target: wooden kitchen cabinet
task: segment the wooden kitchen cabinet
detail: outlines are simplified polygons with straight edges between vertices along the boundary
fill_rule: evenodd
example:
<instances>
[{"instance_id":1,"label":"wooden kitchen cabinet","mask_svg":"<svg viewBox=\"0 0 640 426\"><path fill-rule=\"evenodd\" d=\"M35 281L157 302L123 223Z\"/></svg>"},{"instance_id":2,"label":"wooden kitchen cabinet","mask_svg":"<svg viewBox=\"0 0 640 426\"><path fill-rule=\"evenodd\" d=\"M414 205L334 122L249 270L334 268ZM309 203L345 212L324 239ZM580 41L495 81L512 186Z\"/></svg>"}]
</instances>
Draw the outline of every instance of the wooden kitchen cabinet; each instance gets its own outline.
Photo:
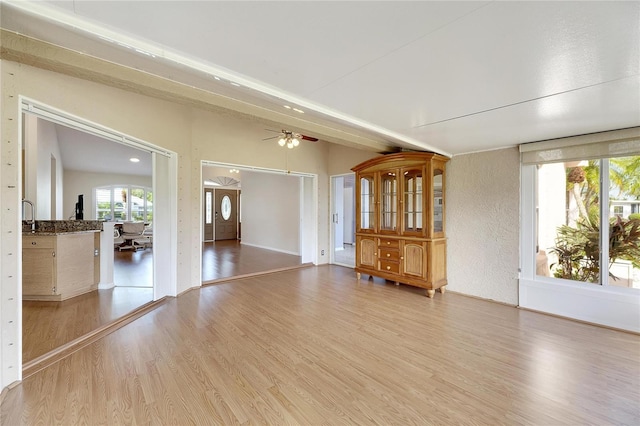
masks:
<instances>
[{"instance_id":1,"label":"wooden kitchen cabinet","mask_svg":"<svg viewBox=\"0 0 640 426\"><path fill-rule=\"evenodd\" d=\"M99 232L71 232L45 235L27 233L23 234L22 265L22 286L23 300L61 301L97 289L99 277L99 251L96 251L96 243L99 239Z\"/></svg>"},{"instance_id":2,"label":"wooden kitchen cabinet","mask_svg":"<svg viewBox=\"0 0 640 426\"><path fill-rule=\"evenodd\" d=\"M401 152L371 159L352 168L356 175L356 271L358 278L363 273L414 286L425 288L429 297L433 297L436 289L444 290L447 284L446 265L445 204L445 179L447 158L433 153Z\"/></svg>"}]
</instances>

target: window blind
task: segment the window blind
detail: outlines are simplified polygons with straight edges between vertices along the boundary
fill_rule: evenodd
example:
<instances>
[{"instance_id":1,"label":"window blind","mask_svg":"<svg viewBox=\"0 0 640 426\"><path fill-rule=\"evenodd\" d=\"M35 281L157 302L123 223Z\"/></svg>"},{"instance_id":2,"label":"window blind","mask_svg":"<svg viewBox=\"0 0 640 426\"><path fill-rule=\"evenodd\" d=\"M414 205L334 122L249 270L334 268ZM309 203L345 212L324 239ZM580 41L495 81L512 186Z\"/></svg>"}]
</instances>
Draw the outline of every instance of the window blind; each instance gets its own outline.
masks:
<instances>
[{"instance_id":1,"label":"window blind","mask_svg":"<svg viewBox=\"0 0 640 426\"><path fill-rule=\"evenodd\" d=\"M520 145L521 163L526 165L583 160L640 155L640 127L623 129L543 141L524 144Z\"/></svg>"}]
</instances>

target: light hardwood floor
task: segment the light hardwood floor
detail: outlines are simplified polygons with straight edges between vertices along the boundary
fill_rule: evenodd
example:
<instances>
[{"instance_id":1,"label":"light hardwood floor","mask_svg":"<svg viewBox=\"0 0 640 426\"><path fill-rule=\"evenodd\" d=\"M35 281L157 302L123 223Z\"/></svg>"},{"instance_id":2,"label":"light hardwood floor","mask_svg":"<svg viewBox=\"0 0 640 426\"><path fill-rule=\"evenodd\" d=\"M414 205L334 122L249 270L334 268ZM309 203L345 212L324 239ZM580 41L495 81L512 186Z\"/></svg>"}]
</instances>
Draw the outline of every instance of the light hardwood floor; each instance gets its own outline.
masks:
<instances>
[{"instance_id":1,"label":"light hardwood floor","mask_svg":"<svg viewBox=\"0 0 640 426\"><path fill-rule=\"evenodd\" d=\"M23 301L23 364L31 361L100 327L110 323L153 300L152 250L134 252L128 251L114 252L114 282L119 286L114 288L94 291L60 302Z\"/></svg>"},{"instance_id":2,"label":"light hardwood floor","mask_svg":"<svg viewBox=\"0 0 640 426\"><path fill-rule=\"evenodd\" d=\"M202 282L204 283L225 278L279 269L301 266L301 257L294 255L241 244L239 240L219 240L219 241L203 243L202 262Z\"/></svg>"},{"instance_id":3,"label":"light hardwood floor","mask_svg":"<svg viewBox=\"0 0 640 426\"><path fill-rule=\"evenodd\" d=\"M153 288L125 287L115 288L95 291L60 302L23 301L23 362L28 362L44 354L119 318L147 303L153 299Z\"/></svg>"},{"instance_id":4,"label":"light hardwood floor","mask_svg":"<svg viewBox=\"0 0 640 426\"><path fill-rule=\"evenodd\" d=\"M57 348L118 319L153 300L153 250L147 249L136 251L114 251L114 281L118 287L112 289L95 291L61 302L45 302L23 301L23 362L27 363ZM203 250L203 277L212 280L296 266L302 262L300 257L240 244L235 240L204 244Z\"/></svg>"},{"instance_id":5,"label":"light hardwood floor","mask_svg":"<svg viewBox=\"0 0 640 426\"><path fill-rule=\"evenodd\" d=\"M253 277L187 292L90 346L37 373L7 392L0 408L1 425L35 424L268 424L335 425L346 424L476 424L597 425L640 424L640 336L592 326L447 292L429 300L420 289L389 284L377 279L357 281L351 269L335 266L321 266Z\"/></svg>"},{"instance_id":6,"label":"light hardwood floor","mask_svg":"<svg viewBox=\"0 0 640 426\"><path fill-rule=\"evenodd\" d=\"M114 251L114 282L117 286L132 287L144 287L153 288L153 249L146 249L135 251L128 250L122 251Z\"/></svg>"}]
</instances>

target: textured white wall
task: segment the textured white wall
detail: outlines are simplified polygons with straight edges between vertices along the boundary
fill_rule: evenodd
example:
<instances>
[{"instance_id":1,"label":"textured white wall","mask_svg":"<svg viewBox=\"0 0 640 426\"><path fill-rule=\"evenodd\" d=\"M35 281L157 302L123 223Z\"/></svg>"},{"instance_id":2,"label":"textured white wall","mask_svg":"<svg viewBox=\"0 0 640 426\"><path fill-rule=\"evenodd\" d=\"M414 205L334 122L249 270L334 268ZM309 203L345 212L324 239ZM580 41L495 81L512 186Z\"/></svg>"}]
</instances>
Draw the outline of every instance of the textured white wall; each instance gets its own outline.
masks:
<instances>
[{"instance_id":1,"label":"textured white wall","mask_svg":"<svg viewBox=\"0 0 640 426\"><path fill-rule=\"evenodd\" d=\"M456 156L452 158L447 167L446 205L446 221L448 241L448 288L453 291L516 305L518 301L519 235L519 155L517 147L500 150Z\"/></svg>"},{"instance_id":2,"label":"textured white wall","mask_svg":"<svg viewBox=\"0 0 640 426\"><path fill-rule=\"evenodd\" d=\"M26 113L24 117L26 166L25 175L26 183L23 197L34 202L36 209L36 216L38 220L62 219L63 212L62 208L63 186L63 168L55 126L50 122ZM51 161L52 157L56 159L56 180L55 184L57 201L56 208L56 217L51 217L51 193L52 179Z\"/></svg>"},{"instance_id":3,"label":"textured white wall","mask_svg":"<svg viewBox=\"0 0 640 426\"><path fill-rule=\"evenodd\" d=\"M292 254L299 254L300 212L300 177L263 173L245 173L242 184L242 243L267 248Z\"/></svg>"}]
</instances>

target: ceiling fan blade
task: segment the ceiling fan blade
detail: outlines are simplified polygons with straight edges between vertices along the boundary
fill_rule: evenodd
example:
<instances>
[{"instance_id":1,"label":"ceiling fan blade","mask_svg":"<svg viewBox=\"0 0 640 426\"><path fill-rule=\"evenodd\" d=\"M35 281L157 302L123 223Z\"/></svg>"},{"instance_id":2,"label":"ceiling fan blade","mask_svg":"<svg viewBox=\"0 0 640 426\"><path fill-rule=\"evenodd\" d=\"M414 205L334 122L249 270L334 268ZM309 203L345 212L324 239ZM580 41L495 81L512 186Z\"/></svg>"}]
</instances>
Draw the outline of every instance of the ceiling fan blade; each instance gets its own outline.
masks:
<instances>
[{"instance_id":1,"label":"ceiling fan blade","mask_svg":"<svg viewBox=\"0 0 640 426\"><path fill-rule=\"evenodd\" d=\"M316 142L320 139L317 138L304 135L300 135L303 140L312 141L312 142Z\"/></svg>"},{"instance_id":2,"label":"ceiling fan blade","mask_svg":"<svg viewBox=\"0 0 640 426\"><path fill-rule=\"evenodd\" d=\"M280 136L275 136L271 137L262 139L264 141L278 138Z\"/></svg>"},{"instance_id":3,"label":"ceiling fan blade","mask_svg":"<svg viewBox=\"0 0 640 426\"><path fill-rule=\"evenodd\" d=\"M263 130L277 133L282 133L282 131L280 130L265 129Z\"/></svg>"}]
</instances>

